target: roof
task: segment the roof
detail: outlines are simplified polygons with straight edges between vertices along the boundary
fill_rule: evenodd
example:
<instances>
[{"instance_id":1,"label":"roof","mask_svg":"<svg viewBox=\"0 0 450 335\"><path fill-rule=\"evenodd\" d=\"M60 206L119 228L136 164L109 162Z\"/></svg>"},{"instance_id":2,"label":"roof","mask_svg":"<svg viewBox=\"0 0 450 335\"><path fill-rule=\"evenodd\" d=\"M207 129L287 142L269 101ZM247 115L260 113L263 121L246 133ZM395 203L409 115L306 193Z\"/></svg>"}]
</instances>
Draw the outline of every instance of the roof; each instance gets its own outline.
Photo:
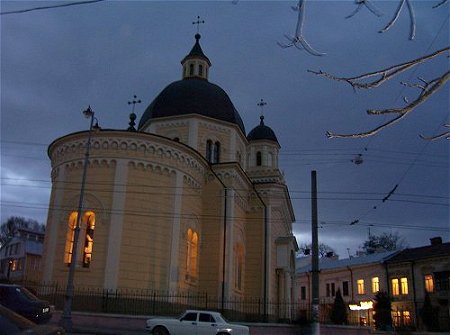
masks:
<instances>
[{"instance_id":1,"label":"roof","mask_svg":"<svg viewBox=\"0 0 450 335\"><path fill-rule=\"evenodd\" d=\"M264 116L259 117L261 120L259 125L250 131L247 137L248 142L249 141L260 140L268 140L273 141L278 143L277 137L272 129L264 124Z\"/></svg>"},{"instance_id":2,"label":"roof","mask_svg":"<svg viewBox=\"0 0 450 335\"><path fill-rule=\"evenodd\" d=\"M355 266L365 265L377 263L382 263L393 255L399 252L398 249L397 251L393 251L378 253L356 257L338 260L333 260L329 258L324 257L319 260L319 269L324 270L344 268ZM300 273L309 272L312 270L311 263L305 265L305 261L302 261L301 266L297 266L296 273ZM311 259L312 256L299 258L301 259L306 258ZM297 265L299 262L297 259Z\"/></svg>"},{"instance_id":3,"label":"roof","mask_svg":"<svg viewBox=\"0 0 450 335\"><path fill-rule=\"evenodd\" d=\"M414 248L408 248L403 250L399 253L385 262L389 263L394 263L412 261L430 258L433 257L450 256L450 242L448 243L444 243Z\"/></svg>"},{"instance_id":4,"label":"roof","mask_svg":"<svg viewBox=\"0 0 450 335\"><path fill-rule=\"evenodd\" d=\"M197 114L224 121L236 124L245 135L245 128L242 119L225 91L217 85L211 83L204 79L188 78L171 83L165 88L160 93L147 108L140 120L138 129L140 130L152 120L159 118L182 115Z\"/></svg>"},{"instance_id":5,"label":"roof","mask_svg":"<svg viewBox=\"0 0 450 335\"><path fill-rule=\"evenodd\" d=\"M208 65L211 65L211 63L207 56L204 54L202 49L199 43L201 36L200 34L196 34L195 37L196 41L193 47L190 52L181 62L182 63L184 63L187 59L194 58L201 58L207 61Z\"/></svg>"}]
</instances>

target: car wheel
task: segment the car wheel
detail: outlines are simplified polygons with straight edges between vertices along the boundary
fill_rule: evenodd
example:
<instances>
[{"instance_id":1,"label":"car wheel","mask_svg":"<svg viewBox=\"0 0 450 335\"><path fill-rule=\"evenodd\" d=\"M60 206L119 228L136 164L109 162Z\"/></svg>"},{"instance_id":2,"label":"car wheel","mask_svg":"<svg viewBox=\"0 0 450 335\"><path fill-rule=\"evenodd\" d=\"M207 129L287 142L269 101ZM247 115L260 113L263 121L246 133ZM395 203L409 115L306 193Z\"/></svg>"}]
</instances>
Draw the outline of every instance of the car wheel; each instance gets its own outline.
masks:
<instances>
[{"instance_id":1,"label":"car wheel","mask_svg":"<svg viewBox=\"0 0 450 335\"><path fill-rule=\"evenodd\" d=\"M170 335L166 328L165 328L161 326L157 326L152 332L153 335Z\"/></svg>"}]
</instances>

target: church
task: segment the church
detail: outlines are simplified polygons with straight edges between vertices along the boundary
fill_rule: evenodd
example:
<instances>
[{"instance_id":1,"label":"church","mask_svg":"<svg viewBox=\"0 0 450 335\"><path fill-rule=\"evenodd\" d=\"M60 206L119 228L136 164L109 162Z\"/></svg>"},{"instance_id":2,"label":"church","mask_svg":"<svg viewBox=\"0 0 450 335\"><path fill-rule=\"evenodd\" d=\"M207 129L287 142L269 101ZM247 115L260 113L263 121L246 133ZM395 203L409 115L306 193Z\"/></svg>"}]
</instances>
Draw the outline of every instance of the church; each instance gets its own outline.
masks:
<instances>
[{"instance_id":1,"label":"church","mask_svg":"<svg viewBox=\"0 0 450 335\"><path fill-rule=\"evenodd\" d=\"M278 164L280 147L276 134L265 122L262 115L248 135L239 113L225 91L208 80L211 64L200 45L200 36L197 32L192 50L181 60L182 79L167 85L148 105L135 128L136 115L132 112L128 129L104 129L94 126L88 131L75 132L56 139L49 146L52 186L44 247L44 265L42 282L66 286L72 256L76 253L74 286L108 289L144 289L175 293L196 293L203 292L222 301L232 299L260 299L265 302L292 302L294 298L295 254L298 247L291 228L295 218L287 186ZM80 193L83 199L77 248L73 248ZM80 187L86 158L87 165L84 191Z\"/></svg>"}]
</instances>

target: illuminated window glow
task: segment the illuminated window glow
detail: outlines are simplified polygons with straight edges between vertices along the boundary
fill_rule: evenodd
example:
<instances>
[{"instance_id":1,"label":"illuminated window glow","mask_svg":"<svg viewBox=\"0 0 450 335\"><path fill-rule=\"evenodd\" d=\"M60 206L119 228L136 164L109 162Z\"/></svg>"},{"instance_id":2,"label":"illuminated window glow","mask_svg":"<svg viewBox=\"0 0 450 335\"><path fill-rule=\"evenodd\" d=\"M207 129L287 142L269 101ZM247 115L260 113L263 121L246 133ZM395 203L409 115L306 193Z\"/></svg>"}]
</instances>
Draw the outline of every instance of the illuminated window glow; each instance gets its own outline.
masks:
<instances>
[{"instance_id":1,"label":"illuminated window glow","mask_svg":"<svg viewBox=\"0 0 450 335\"><path fill-rule=\"evenodd\" d=\"M408 294L408 281L406 277L402 277L400 280L401 286L401 294L406 295Z\"/></svg>"},{"instance_id":2,"label":"illuminated window glow","mask_svg":"<svg viewBox=\"0 0 450 335\"><path fill-rule=\"evenodd\" d=\"M391 280L392 286L392 295L397 296L400 294L399 280L396 278L395 278Z\"/></svg>"},{"instance_id":3,"label":"illuminated window glow","mask_svg":"<svg viewBox=\"0 0 450 335\"><path fill-rule=\"evenodd\" d=\"M187 234L187 279L193 280L197 278L198 274L198 233L189 228Z\"/></svg>"},{"instance_id":4,"label":"illuminated window glow","mask_svg":"<svg viewBox=\"0 0 450 335\"><path fill-rule=\"evenodd\" d=\"M364 281L364 279L358 279L357 282L357 293L360 295L365 294Z\"/></svg>"},{"instance_id":5,"label":"illuminated window glow","mask_svg":"<svg viewBox=\"0 0 450 335\"><path fill-rule=\"evenodd\" d=\"M94 212L90 211L84 213L82 220L80 224L80 237L78 243L77 259L82 256L81 261L83 267L89 267L92 259L93 248L94 242L95 216ZM74 252L73 247L74 244L75 230L77 223L77 212L72 212L69 217L68 228L67 228L65 248L64 259L64 263L68 265L72 262L72 256ZM83 242L82 246L79 245Z\"/></svg>"},{"instance_id":6,"label":"illuminated window glow","mask_svg":"<svg viewBox=\"0 0 450 335\"><path fill-rule=\"evenodd\" d=\"M425 279L424 277L425 283L425 288L426 292L430 292L428 293L434 292L434 283L433 276L431 275L425 275Z\"/></svg>"},{"instance_id":7,"label":"illuminated window glow","mask_svg":"<svg viewBox=\"0 0 450 335\"><path fill-rule=\"evenodd\" d=\"M379 292L379 277L373 277L372 280L372 293L376 293Z\"/></svg>"}]
</instances>

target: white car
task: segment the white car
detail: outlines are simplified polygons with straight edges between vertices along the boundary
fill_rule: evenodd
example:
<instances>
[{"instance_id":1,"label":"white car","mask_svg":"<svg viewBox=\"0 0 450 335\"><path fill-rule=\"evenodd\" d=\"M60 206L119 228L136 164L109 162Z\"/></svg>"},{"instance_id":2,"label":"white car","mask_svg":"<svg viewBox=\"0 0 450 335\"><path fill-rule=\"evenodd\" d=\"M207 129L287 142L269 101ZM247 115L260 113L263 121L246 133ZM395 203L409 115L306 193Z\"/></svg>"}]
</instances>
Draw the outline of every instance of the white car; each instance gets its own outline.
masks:
<instances>
[{"instance_id":1,"label":"white car","mask_svg":"<svg viewBox=\"0 0 450 335\"><path fill-rule=\"evenodd\" d=\"M246 326L227 323L220 313L211 311L193 310L186 310L179 319L172 318L152 317L146 321L146 329L150 331L153 335L249 335L249 328Z\"/></svg>"}]
</instances>

